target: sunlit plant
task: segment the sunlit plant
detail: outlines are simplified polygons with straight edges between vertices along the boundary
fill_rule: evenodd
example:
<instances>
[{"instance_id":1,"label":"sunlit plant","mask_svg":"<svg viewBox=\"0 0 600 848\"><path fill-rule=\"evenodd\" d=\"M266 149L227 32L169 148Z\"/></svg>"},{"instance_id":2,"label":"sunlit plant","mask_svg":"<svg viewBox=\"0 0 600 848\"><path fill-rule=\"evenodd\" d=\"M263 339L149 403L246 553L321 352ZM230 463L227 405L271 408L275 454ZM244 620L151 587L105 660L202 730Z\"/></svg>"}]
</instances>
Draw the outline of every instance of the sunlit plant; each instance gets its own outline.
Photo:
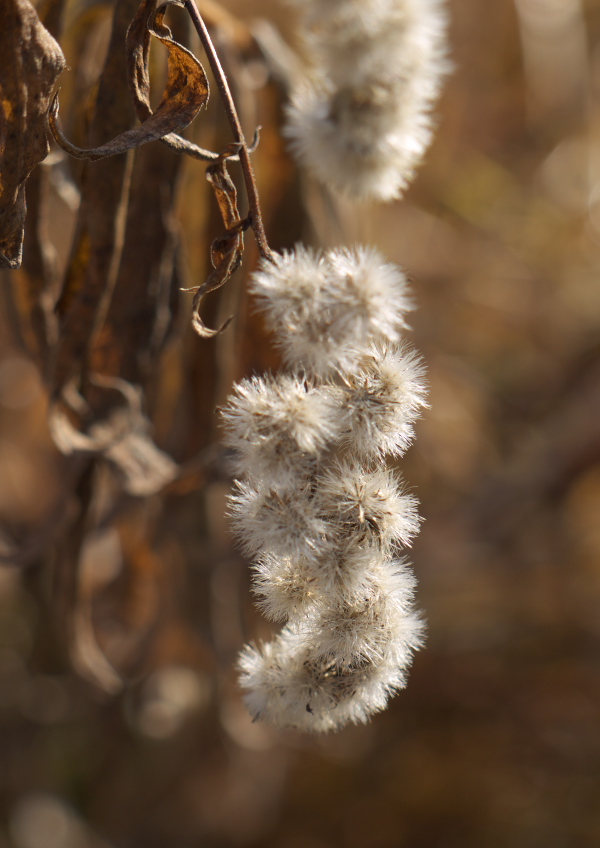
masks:
<instances>
[{"instance_id":1,"label":"sunlit plant","mask_svg":"<svg viewBox=\"0 0 600 848\"><path fill-rule=\"evenodd\" d=\"M30 56L39 55L43 73L28 102L14 79L3 108L33 122L32 138L46 113L53 139L70 156L97 162L157 140L175 152L204 161L225 231L210 245L211 274L194 292L192 326L206 339L225 330L207 328L199 312L204 295L224 285L241 264L246 231L253 230L261 261L248 286L283 357L281 372L248 378L236 384L222 414L237 476L231 502L231 524L241 546L252 561L255 594L264 613L283 627L271 642L244 647L238 663L246 702L253 719L308 731L322 731L365 720L386 705L389 696L405 685L407 668L423 637L423 623L413 608L414 577L403 555L420 527L416 501L386 461L402 456L413 440L413 425L425 405L424 365L406 343L407 314L413 307L404 272L370 246L341 246L326 250L300 244L278 254L269 245L250 156L258 139L248 146L218 54L194 0L141 0L132 19L120 24L126 51L119 55L139 124L94 147L79 148L68 140L58 119L58 93L50 95L64 58L27 0L12 0ZM398 199L412 179L432 136L431 111L445 73L445 12L442 0L293 0L304 53L304 71L292 80L284 134L300 165L329 192L357 201ZM125 159L108 187L104 232L97 234L89 208L82 201L79 243L55 310L59 320L46 326L43 342L52 353L44 364L51 394L50 426L57 447L64 453L102 457L116 471L124 491L139 498L157 492L179 475L178 465L153 445L138 386L115 370L97 374L91 364L106 357L106 343L95 347L112 304L114 257L119 256L118 209L129 188ZM209 100L208 78L199 60L173 37L164 20L169 5L185 7L205 51L234 139L216 153L199 147L180 135ZM15 268L20 262L24 211L23 184L34 164L44 157L47 145L40 143L22 163L13 193L1 211L9 225L0 234L3 262ZM164 94L154 109L150 97L150 40L167 48L168 64ZM228 170L234 162L240 165L248 203L246 215L239 211L237 190Z\"/></svg>"}]
</instances>

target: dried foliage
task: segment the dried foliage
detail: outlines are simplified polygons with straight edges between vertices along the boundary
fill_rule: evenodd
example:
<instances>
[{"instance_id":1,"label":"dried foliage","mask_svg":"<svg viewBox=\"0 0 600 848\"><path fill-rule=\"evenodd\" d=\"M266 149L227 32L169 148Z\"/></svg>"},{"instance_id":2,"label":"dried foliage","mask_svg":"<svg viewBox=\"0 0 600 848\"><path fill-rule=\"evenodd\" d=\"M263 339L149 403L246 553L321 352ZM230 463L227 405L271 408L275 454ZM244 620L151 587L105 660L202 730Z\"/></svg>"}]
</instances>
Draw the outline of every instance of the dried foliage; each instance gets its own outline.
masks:
<instances>
[{"instance_id":1,"label":"dried foliage","mask_svg":"<svg viewBox=\"0 0 600 848\"><path fill-rule=\"evenodd\" d=\"M208 100L209 92L207 77L202 66L190 52L172 39L170 29L164 25L164 16L169 5L181 5L177 3L165 3L155 10L155 0L150 0L141 4L136 16L128 28L126 41L130 89L134 94L134 104L136 112L143 122L140 127L122 133L110 141L98 147L83 150L69 143L63 134L58 122L58 93L53 98L49 114L49 125L55 141L72 156L93 161L125 152L149 142L165 138L169 141L169 135L188 126ZM168 70L167 81L161 101L155 111L151 110L149 100L150 83L148 70L149 52L149 40L147 34L151 34L168 49Z\"/></svg>"},{"instance_id":2,"label":"dried foliage","mask_svg":"<svg viewBox=\"0 0 600 848\"><path fill-rule=\"evenodd\" d=\"M34 8L28 0L3 0L0 12L2 23L0 30L0 54L2 58L2 71L0 82L0 267L18 268L21 263L24 224L26 212L25 183L31 172L48 155L49 147L46 131L46 117L49 102L57 77L66 65L61 49L40 21Z\"/></svg>"},{"instance_id":3,"label":"dried foliage","mask_svg":"<svg viewBox=\"0 0 600 848\"><path fill-rule=\"evenodd\" d=\"M193 302L194 311L193 322L195 328L202 337L209 338L224 330L229 323L229 319L222 325L219 331L212 331L205 326L199 315L199 306L204 295L221 287L231 276L241 263L243 250L243 231L249 224L248 220L240 220L237 204L237 190L227 171L227 159L239 151L239 145L234 143L220 155L218 161L207 168L206 175L213 188L225 229L225 234L212 242L210 249L210 256L213 269L206 280L198 289Z\"/></svg>"}]
</instances>

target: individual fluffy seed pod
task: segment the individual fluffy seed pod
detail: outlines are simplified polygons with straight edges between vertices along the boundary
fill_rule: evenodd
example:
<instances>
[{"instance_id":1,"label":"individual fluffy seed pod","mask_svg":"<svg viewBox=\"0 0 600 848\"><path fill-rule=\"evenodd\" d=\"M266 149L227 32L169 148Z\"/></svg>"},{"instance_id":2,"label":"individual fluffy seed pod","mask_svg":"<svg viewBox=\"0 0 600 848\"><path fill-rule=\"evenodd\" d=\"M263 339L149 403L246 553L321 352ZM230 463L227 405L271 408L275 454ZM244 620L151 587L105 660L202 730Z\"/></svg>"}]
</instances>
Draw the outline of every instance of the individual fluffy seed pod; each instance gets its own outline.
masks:
<instances>
[{"instance_id":1,"label":"individual fluffy seed pod","mask_svg":"<svg viewBox=\"0 0 600 848\"><path fill-rule=\"evenodd\" d=\"M365 722L372 713L385 707L388 693L382 687L372 686L373 666L358 663L342 666L332 658L310 653L301 646L292 646L288 633L284 630L274 641L257 648L247 645L240 658L241 684L247 693L243 699L253 720L266 722L280 729L292 729L307 732L320 732L338 729L349 722ZM402 674L394 670L390 688L403 683Z\"/></svg>"},{"instance_id":2,"label":"individual fluffy seed pod","mask_svg":"<svg viewBox=\"0 0 600 848\"><path fill-rule=\"evenodd\" d=\"M253 566L253 590L259 599L259 606L268 618L275 621L281 621L317 613L324 608L338 608L346 604L359 606L369 597L373 597L374 587L382 584L398 586L401 578L410 600L414 580L408 567L400 560L393 560L385 553L372 547L363 548L359 547L342 548L328 547L323 555L308 559L298 556L275 556L269 553L261 555ZM402 575L396 581L385 583L391 573Z\"/></svg>"},{"instance_id":3,"label":"individual fluffy seed pod","mask_svg":"<svg viewBox=\"0 0 600 848\"><path fill-rule=\"evenodd\" d=\"M305 726L313 683L311 672L306 665L306 651L305 634L294 627L286 626L273 640L258 647L246 644L238 660L241 687L246 691L244 702L254 721L266 722L278 728L309 729ZM315 730L326 729L322 725Z\"/></svg>"},{"instance_id":4,"label":"individual fluffy seed pod","mask_svg":"<svg viewBox=\"0 0 600 848\"><path fill-rule=\"evenodd\" d=\"M327 385L315 386L296 376L281 374L270 378L255 378L238 383L223 412L227 433L226 442L235 450L237 472L285 486L293 485L298 479L308 476L314 468L316 458L329 442L339 437L341 422L340 410L341 396L339 389Z\"/></svg>"},{"instance_id":5,"label":"individual fluffy seed pod","mask_svg":"<svg viewBox=\"0 0 600 848\"><path fill-rule=\"evenodd\" d=\"M306 83L293 93L285 134L290 138L292 150L300 162L319 181L335 192L359 201L373 200L386 202L399 198L410 184L432 137L429 118L417 108L418 104L411 98L407 99L401 121L398 106L399 90L392 82L370 78L356 85L337 88L322 82L316 85Z\"/></svg>"},{"instance_id":6,"label":"individual fluffy seed pod","mask_svg":"<svg viewBox=\"0 0 600 848\"><path fill-rule=\"evenodd\" d=\"M299 479L296 485L284 489L275 487L268 481L236 481L236 488L230 499L230 508L232 528L244 550L252 556L270 554L275 557L314 560L325 554L331 545L330 539L333 534L326 521L321 515L310 488L303 480Z\"/></svg>"},{"instance_id":7,"label":"individual fluffy seed pod","mask_svg":"<svg viewBox=\"0 0 600 848\"><path fill-rule=\"evenodd\" d=\"M275 621L286 621L292 617L298 617L306 613L321 598L320 562L310 558L287 556L275 556L267 552L261 556L253 567L253 590L259 599L259 606L268 618Z\"/></svg>"},{"instance_id":8,"label":"individual fluffy seed pod","mask_svg":"<svg viewBox=\"0 0 600 848\"><path fill-rule=\"evenodd\" d=\"M312 3L307 37L315 67L292 95L286 131L298 160L320 181L335 191L359 200L372 199L386 201L399 197L410 182L431 140L431 110L449 66L445 58L445 35L446 17L440 0L397 0L393 3L369 4L369 10L361 9L354 3Z\"/></svg>"},{"instance_id":9,"label":"individual fluffy seed pod","mask_svg":"<svg viewBox=\"0 0 600 848\"><path fill-rule=\"evenodd\" d=\"M327 522L330 536L334 537L340 549L352 550L357 547L374 548L390 553L409 544L418 531L420 522L416 499L404 493L394 473L384 468L369 470L359 463L348 461L336 463L318 479L316 486L315 505L319 515Z\"/></svg>"},{"instance_id":10,"label":"individual fluffy seed pod","mask_svg":"<svg viewBox=\"0 0 600 848\"><path fill-rule=\"evenodd\" d=\"M344 402L343 407L345 415L344 441L353 455L367 460L380 458L386 455L402 455L411 443L414 434L413 423L425 405L426 388L424 382L425 369L421 359L415 352L393 346L380 347L375 345L364 357L359 368L352 372L344 372L339 375L344 384Z\"/></svg>"},{"instance_id":11,"label":"individual fluffy seed pod","mask_svg":"<svg viewBox=\"0 0 600 848\"><path fill-rule=\"evenodd\" d=\"M350 346L354 344L361 349L372 343L397 342L406 325L405 314L415 308L408 294L408 283L402 270L396 265L386 261L378 251L371 247L356 247L352 249L343 247L327 251L326 258L329 268L329 278L332 289L331 296L339 305L336 328L341 340Z\"/></svg>"},{"instance_id":12,"label":"individual fluffy seed pod","mask_svg":"<svg viewBox=\"0 0 600 848\"><path fill-rule=\"evenodd\" d=\"M285 627L274 640L260 647L246 646L240 657L241 685L246 691L245 703L254 720L267 722L277 727L316 732L338 729L349 722L366 722L372 714L385 708L389 696L405 686L407 669L412 661L412 653L421 644L422 628L417 618L407 613L404 629L396 628L396 641L391 640L376 659L366 659L363 653L345 661L322 650L319 632L310 630L305 622Z\"/></svg>"},{"instance_id":13,"label":"individual fluffy seed pod","mask_svg":"<svg viewBox=\"0 0 600 848\"><path fill-rule=\"evenodd\" d=\"M317 605L319 600L325 598L329 604L341 603L349 599L363 598L369 591L377 574L389 566L389 556L386 552L372 546L365 547L341 545L330 549L311 566L311 572L314 573L312 584L313 598Z\"/></svg>"},{"instance_id":14,"label":"individual fluffy seed pod","mask_svg":"<svg viewBox=\"0 0 600 848\"><path fill-rule=\"evenodd\" d=\"M299 246L292 252L277 256L273 262L265 262L251 280L251 289L256 296L287 362L296 367L301 366L316 375L324 376L336 371L353 369L371 342L398 342L402 331L406 326L404 315L412 308L406 279L400 268L384 260L375 249L363 248L330 250L325 255Z\"/></svg>"},{"instance_id":15,"label":"individual fluffy seed pod","mask_svg":"<svg viewBox=\"0 0 600 848\"><path fill-rule=\"evenodd\" d=\"M332 600L327 598L322 607L317 607L318 613L313 625L314 630L319 633L319 647L323 653L335 657L342 664L359 661L363 663L376 664L387 656L392 646L397 653L404 644L410 652L418 646L423 629L421 621L412 611L414 591L416 584L414 576L407 566L396 560L388 560L385 566L370 572L360 591Z\"/></svg>"}]
</instances>

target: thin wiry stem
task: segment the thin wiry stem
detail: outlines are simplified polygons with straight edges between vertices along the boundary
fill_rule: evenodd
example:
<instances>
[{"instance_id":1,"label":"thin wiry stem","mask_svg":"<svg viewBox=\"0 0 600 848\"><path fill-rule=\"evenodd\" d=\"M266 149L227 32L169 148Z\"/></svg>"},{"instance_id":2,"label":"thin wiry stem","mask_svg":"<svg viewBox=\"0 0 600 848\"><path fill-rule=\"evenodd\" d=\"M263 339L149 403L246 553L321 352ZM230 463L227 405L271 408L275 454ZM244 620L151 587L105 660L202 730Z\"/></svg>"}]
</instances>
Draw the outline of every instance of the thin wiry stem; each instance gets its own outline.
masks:
<instances>
[{"instance_id":1,"label":"thin wiry stem","mask_svg":"<svg viewBox=\"0 0 600 848\"><path fill-rule=\"evenodd\" d=\"M241 145L239 156L245 182L250 212L251 226L254 232L260 254L265 259L272 260L273 254L267 241L261 214L257 187L252 165L250 160L248 147L226 77L207 29L194 0L184 0L184 5L190 16L201 41L210 65L234 136L235 142Z\"/></svg>"}]
</instances>

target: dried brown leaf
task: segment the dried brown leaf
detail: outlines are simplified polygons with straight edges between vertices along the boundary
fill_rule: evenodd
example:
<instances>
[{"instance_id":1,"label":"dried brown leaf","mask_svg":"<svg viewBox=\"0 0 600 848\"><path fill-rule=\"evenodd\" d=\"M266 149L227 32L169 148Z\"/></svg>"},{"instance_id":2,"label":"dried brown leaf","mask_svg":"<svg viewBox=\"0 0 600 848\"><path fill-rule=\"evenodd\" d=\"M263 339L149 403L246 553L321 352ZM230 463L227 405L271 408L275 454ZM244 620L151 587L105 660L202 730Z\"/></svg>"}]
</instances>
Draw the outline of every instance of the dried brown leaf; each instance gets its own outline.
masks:
<instances>
[{"instance_id":1,"label":"dried brown leaf","mask_svg":"<svg viewBox=\"0 0 600 848\"><path fill-rule=\"evenodd\" d=\"M150 35L148 21L156 0L143 0L127 34L127 50L129 58L129 80L132 100L138 119L144 123L153 114L150 104L150 82L148 66L149 58ZM220 154L203 148L173 132L159 140L176 153L185 154L202 161L218 162ZM249 148L250 153L258 147L260 126L256 131L252 144ZM158 9L156 14L162 13L161 22L167 5L183 5L176 0L172 0L171 4L165 4ZM231 159L239 162L239 156L233 155Z\"/></svg>"},{"instance_id":2,"label":"dried brown leaf","mask_svg":"<svg viewBox=\"0 0 600 848\"><path fill-rule=\"evenodd\" d=\"M65 66L65 59L59 46L42 24L34 8L28 0L0 0L0 263L0 267L18 268L21 263L26 204L25 197L25 183L30 173L48 154L49 148L46 130L46 115L51 93L58 76Z\"/></svg>"},{"instance_id":3,"label":"dried brown leaf","mask_svg":"<svg viewBox=\"0 0 600 848\"><path fill-rule=\"evenodd\" d=\"M152 141L159 140L173 132L188 126L208 100L209 92L208 80L202 66L191 52L174 40L168 27L164 25L164 16L169 5L180 5L172 2L161 5L153 15L148 10L155 4L151 0L143 3L134 21L134 34L137 39L143 39L134 51L134 89L140 92L149 89L147 77L148 44L146 35L142 35L141 24L145 17L147 31L162 43L168 49L168 73L166 86L160 103L153 113L148 105L142 125L126 131L104 144L94 148L83 149L71 144L65 137L58 122L58 93L53 98L48 117L50 128L57 143L72 156L93 161L125 152Z\"/></svg>"},{"instance_id":4,"label":"dried brown leaf","mask_svg":"<svg viewBox=\"0 0 600 848\"><path fill-rule=\"evenodd\" d=\"M90 369L105 375L118 376L137 384L143 384L146 376L153 374L153 364L171 324L170 294L178 235L173 212L178 182L177 175L183 161L159 145L149 145L136 152L130 193L124 244L115 287L106 319L94 343L90 358Z\"/></svg>"},{"instance_id":5,"label":"dried brown leaf","mask_svg":"<svg viewBox=\"0 0 600 848\"><path fill-rule=\"evenodd\" d=\"M126 210L133 155L132 151L87 166L84 171L80 206L74 243L61 294L56 307L61 322L59 342L53 365L53 387L57 397L64 384L83 368L91 343L107 309L115 281L124 235ZM127 59L124 48L126 32L138 5L138 0L120 0L114 11L111 35L105 62L98 84L88 137L93 146L130 128L135 121L127 83Z\"/></svg>"},{"instance_id":6,"label":"dried brown leaf","mask_svg":"<svg viewBox=\"0 0 600 848\"><path fill-rule=\"evenodd\" d=\"M132 100L138 119L142 122L147 121L153 114L150 104L150 82L148 65L149 61L150 33L148 25L149 19L155 6L155 0L143 0L127 34L127 51L129 59L129 81ZM177 153L183 153L204 161L216 161L219 154L204 149L173 132L160 139L162 143ZM162 10L163 18L166 4L157 13ZM173 5L182 5L174 1Z\"/></svg>"},{"instance_id":7,"label":"dried brown leaf","mask_svg":"<svg viewBox=\"0 0 600 848\"><path fill-rule=\"evenodd\" d=\"M51 197L52 168L46 165L34 169L26 183L27 214L23 245L22 266L20 271L11 275L11 293L19 315L19 332L26 349L36 359L43 373L47 365L49 352L56 342L58 326L53 308L57 293L56 289L59 283L57 269L58 253L50 237L48 207ZM54 38L58 39L61 32L66 0L42 0L37 9L42 24Z\"/></svg>"},{"instance_id":8,"label":"dried brown leaf","mask_svg":"<svg viewBox=\"0 0 600 848\"><path fill-rule=\"evenodd\" d=\"M117 392L120 396L120 403L111 406L108 413L101 418L93 417L85 429L81 420L74 424L73 414L82 409L89 412L85 400L71 387L67 387L61 400L52 405L49 415L50 430L55 443L63 454L86 453L104 457L118 473L125 491L132 495L142 497L156 493L175 478L178 469L176 463L155 445L150 436L150 423L142 411L140 391L125 380L97 376L94 380L96 388Z\"/></svg>"},{"instance_id":9,"label":"dried brown leaf","mask_svg":"<svg viewBox=\"0 0 600 848\"><path fill-rule=\"evenodd\" d=\"M249 219L240 219L237 203L237 192L227 170L227 159L236 154L241 146L237 143L232 143L221 153L217 162L207 168L206 176L213 188L225 228L225 235L214 240L211 246L211 261L214 269L203 284L199 287L194 296L192 322L195 330L201 337L210 338L223 331L232 319L228 318L218 330L212 330L205 325L199 313L200 304L205 295L219 288L225 284L240 265L243 252L243 232L249 225Z\"/></svg>"}]
</instances>

